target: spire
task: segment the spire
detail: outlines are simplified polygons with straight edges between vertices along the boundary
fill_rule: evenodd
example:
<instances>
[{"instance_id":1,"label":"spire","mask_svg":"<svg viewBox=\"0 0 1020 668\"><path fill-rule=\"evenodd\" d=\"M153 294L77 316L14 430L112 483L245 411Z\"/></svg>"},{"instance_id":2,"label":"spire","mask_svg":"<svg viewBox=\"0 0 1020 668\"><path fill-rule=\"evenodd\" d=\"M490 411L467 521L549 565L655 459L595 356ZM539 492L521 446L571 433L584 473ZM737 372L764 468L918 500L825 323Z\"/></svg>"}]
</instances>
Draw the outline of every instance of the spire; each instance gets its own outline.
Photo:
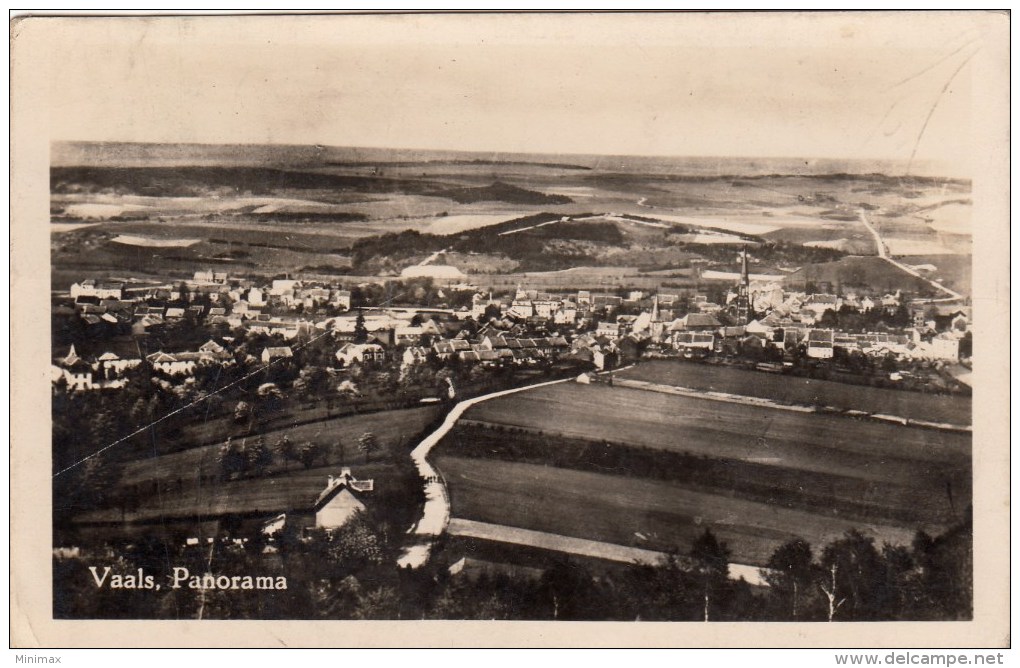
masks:
<instances>
[{"instance_id":1,"label":"spire","mask_svg":"<svg viewBox=\"0 0 1020 668\"><path fill-rule=\"evenodd\" d=\"M63 362L65 366L71 366L75 364L80 361L80 357L76 353L75 347L72 343L68 355L64 358Z\"/></svg>"},{"instance_id":2,"label":"spire","mask_svg":"<svg viewBox=\"0 0 1020 668\"><path fill-rule=\"evenodd\" d=\"M737 287L736 316L739 324L745 324L749 321L750 313L749 276L748 271L747 252L745 244L741 253L741 273L740 282Z\"/></svg>"}]
</instances>

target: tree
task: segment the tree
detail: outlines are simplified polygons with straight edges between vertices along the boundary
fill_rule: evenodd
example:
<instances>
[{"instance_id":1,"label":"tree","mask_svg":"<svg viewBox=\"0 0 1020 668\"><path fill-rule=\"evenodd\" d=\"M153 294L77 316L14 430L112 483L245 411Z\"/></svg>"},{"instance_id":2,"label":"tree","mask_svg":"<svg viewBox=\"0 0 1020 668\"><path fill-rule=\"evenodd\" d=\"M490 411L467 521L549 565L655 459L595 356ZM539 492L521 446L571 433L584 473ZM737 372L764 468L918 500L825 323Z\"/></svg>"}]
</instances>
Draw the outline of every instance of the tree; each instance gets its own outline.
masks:
<instances>
[{"instance_id":1,"label":"tree","mask_svg":"<svg viewBox=\"0 0 1020 668\"><path fill-rule=\"evenodd\" d=\"M366 464L368 462L370 454L376 451L379 446L377 438L373 432L365 432L359 439L359 450L363 453Z\"/></svg>"},{"instance_id":2,"label":"tree","mask_svg":"<svg viewBox=\"0 0 1020 668\"><path fill-rule=\"evenodd\" d=\"M371 565L381 564L385 557L382 537L378 535L364 515L360 512L332 534L329 541L326 553L334 573L353 573Z\"/></svg>"},{"instance_id":3,"label":"tree","mask_svg":"<svg viewBox=\"0 0 1020 668\"><path fill-rule=\"evenodd\" d=\"M262 436L258 436L251 444L247 444L245 450L246 465L248 469L254 469L260 475L264 473L266 468L272 463L273 459L271 450L267 446Z\"/></svg>"},{"instance_id":4,"label":"tree","mask_svg":"<svg viewBox=\"0 0 1020 668\"><path fill-rule=\"evenodd\" d=\"M837 588L837 576L838 568L837 564L833 562L827 568L822 570L818 582L819 588L825 596L828 602L828 612L827 621L832 622L838 609L845 603L846 598L839 598L839 591Z\"/></svg>"},{"instance_id":5,"label":"tree","mask_svg":"<svg viewBox=\"0 0 1020 668\"><path fill-rule=\"evenodd\" d=\"M596 607L593 594L595 584L589 572L578 563L559 561L543 573L539 583L539 597L548 608L552 620L576 620L590 618Z\"/></svg>"},{"instance_id":6,"label":"tree","mask_svg":"<svg viewBox=\"0 0 1020 668\"><path fill-rule=\"evenodd\" d=\"M792 619L797 620L800 616L803 608L802 601L806 596L814 575L813 557L810 545L804 540L797 538L786 543L778 548L769 559L765 579L771 587L772 594L788 600Z\"/></svg>"},{"instance_id":7,"label":"tree","mask_svg":"<svg viewBox=\"0 0 1020 668\"><path fill-rule=\"evenodd\" d=\"M98 447L103 447L108 445L116 440L117 432L117 421L112 412L108 410L104 409L95 413L89 423L89 435L91 443Z\"/></svg>"},{"instance_id":8,"label":"tree","mask_svg":"<svg viewBox=\"0 0 1020 668\"><path fill-rule=\"evenodd\" d=\"M499 319L501 315L500 305L496 304L490 304L485 307L482 319L482 323L487 323L494 319Z\"/></svg>"},{"instance_id":9,"label":"tree","mask_svg":"<svg viewBox=\"0 0 1020 668\"><path fill-rule=\"evenodd\" d=\"M972 333L968 330L961 338L959 344L959 356L962 358L968 358L972 356L973 346L973 338Z\"/></svg>"},{"instance_id":10,"label":"tree","mask_svg":"<svg viewBox=\"0 0 1020 668\"><path fill-rule=\"evenodd\" d=\"M309 398L317 398L328 392L330 384L330 376L322 366L315 366L307 373L307 382L304 395Z\"/></svg>"},{"instance_id":11,"label":"tree","mask_svg":"<svg viewBox=\"0 0 1020 668\"><path fill-rule=\"evenodd\" d=\"M704 621L710 621L710 612L711 598L724 592L728 583L728 563L730 552L725 543L718 541L710 529L706 528L703 534L693 543L690 555L696 572L702 582L704 599L703 612Z\"/></svg>"},{"instance_id":12,"label":"tree","mask_svg":"<svg viewBox=\"0 0 1020 668\"><path fill-rule=\"evenodd\" d=\"M365 322L363 311L359 309L355 322L353 342L357 344L361 344L367 342L368 338L368 331Z\"/></svg>"},{"instance_id":13,"label":"tree","mask_svg":"<svg viewBox=\"0 0 1020 668\"><path fill-rule=\"evenodd\" d=\"M301 462L307 469L311 468L317 460L320 460L324 454L322 447L316 443L307 441L300 446L298 455Z\"/></svg>"},{"instance_id":14,"label":"tree","mask_svg":"<svg viewBox=\"0 0 1020 668\"><path fill-rule=\"evenodd\" d=\"M873 539L862 534L855 529L850 529L840 539L829 544L823 552L821 563L824 571L822 589L829 602L830 621L845 600L847 606L846 615L853 620L878 620L887 618L890 610L886 568L881 555L875 547Z\"/></svg>"},{"instance_id":15,"label":"tree","mask_svg":"<svg viewBox=\"0 0 1020 668\"><path fill-rule=\"evenodd\" d=\"M224 479L229 479L235 474L239 474L245 471L247 464L247 460L242 444L234 442L228 438L221 448L218 454L218 458L221 475Z\"/></svg>"},{"instance_id":16,"label":"tree","mask_svg":"<svg viewBox=\"0 0 1020 668\"><path fill-rule=\"evenodd\" d=\"M97 507L108 500L120 477L122 467L111 461L106 454L87 458L74 468L54 480L54 508L78 512Z\"/></svg>"},{"instance_id":17,"label":"tree","mask_svg":"<svg viewBox=\"0 0 1020 668\"><path fill-rule=\"evenodd\" d=\"M239 423L245 421L251 414L251 407L249 403L244 401L239 401L236 406L234 412L234 421Z\"/></svg>"},{"instance_id":18,"label":"tree","mask_svg":"<svg viewBox=\"0 0 1020 668\"><path fill-rule=\"evenodd\" d=\"M281 458L285 461L298 461L298 450L289 437L286 434L281 436L276 443L276 449Z\"/></svg>"}]
</instances>

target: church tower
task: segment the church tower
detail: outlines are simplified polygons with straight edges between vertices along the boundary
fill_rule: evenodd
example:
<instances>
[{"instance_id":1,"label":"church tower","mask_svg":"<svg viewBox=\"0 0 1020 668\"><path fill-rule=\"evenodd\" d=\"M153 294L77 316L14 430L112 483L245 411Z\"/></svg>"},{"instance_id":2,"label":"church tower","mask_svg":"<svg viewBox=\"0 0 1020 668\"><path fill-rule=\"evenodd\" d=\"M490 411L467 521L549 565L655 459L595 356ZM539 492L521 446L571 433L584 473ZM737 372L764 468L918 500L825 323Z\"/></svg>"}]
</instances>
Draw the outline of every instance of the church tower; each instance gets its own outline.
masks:
<instances>
[{"instance_id":1,"label":"church tower","mask_svg":"<svg viewBox=\"0 0 1020 668\"><path fill-rule=\"evenodd\" d=\"M750 307L749 278L747 252L746 246L744 246L741 255L741 269L740 282L737 289L737 297L736 302L737 310L736 315L738 323L741 325L747 324L750 319Z\"/></svg>"}]
</instances>

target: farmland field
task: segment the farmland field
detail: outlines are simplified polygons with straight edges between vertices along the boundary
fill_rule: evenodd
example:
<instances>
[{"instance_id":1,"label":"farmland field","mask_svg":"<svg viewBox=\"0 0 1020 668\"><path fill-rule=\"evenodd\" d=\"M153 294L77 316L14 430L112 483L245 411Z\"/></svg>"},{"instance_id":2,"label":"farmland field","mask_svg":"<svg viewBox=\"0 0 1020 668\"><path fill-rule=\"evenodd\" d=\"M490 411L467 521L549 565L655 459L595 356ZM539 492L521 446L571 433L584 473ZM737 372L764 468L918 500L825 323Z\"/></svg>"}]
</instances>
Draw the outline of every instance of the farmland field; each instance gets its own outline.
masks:
<instances>
[{"instance_id":1,"label":"farmland field","mask_svg":"<svg viewBox=\"0 0 1020 668\"><path fill-rule=\"evenodd\" d=\"M684 485L528 464L440 456L437 463L450 486L453 516L462 518L660 551L678 548L685 553L692 541L707 527L730 546L733 562L762 565L780 544L798 535L819 546L839 537L846 529L860 525L825 512L810 513L686 489ZM909 544L914 529L880 525L862 528L868 534L881 541Z\"/></svg>"},{"instance_id":2,"label":"farmland field","mask_svg":"<svg viewBox=\"0 0 1020 668\"><path fill-rule=\"evenodd\" d=\"M938 396L879 388L865 388L831 381L767 374L738 368L665 361L648 361L618 373L618 377L704 390L710 390L772 399L787 403L827 405L842 409L849 409L897 415L905 418L965 425L971 424L971 398L961 396Z\"/></svg>"},{"instance_id":3,"label":"farmland field","mask_svg":"<svg viewBox=\"0 0 1020 668\"><path fill-rule=\"evenodd\" d=\"M295 426L264 434L265 443L272 448L285 434L295 445L310 441L323 447L326 455L311 469L305 470L296 462L284 462L274 453L274 463L268 467L264 477L222 482L218 480L219 468L217 455L222 444L193 448L182 452L125 463L117 486L122 490L138 488L144 491L158 485L160 491L144 497L137 508L125 515L127 520L139 520L258 511L275 512L295 507L286 504L314 498L324 485L326 476L336 473L339 465L351 466L358 477L384 476L391 469L393 457L404 458L415 438L438 414L438 407L423 407L413 409L366 414ZM358 438L368 430L376 435L380 447L366 458L358 449ZM121 519L118 510L100 510L77 518L81 521L104 521Z\"/></svg>"},{"instance_id":4,"label":"farmland field","mask_svg":"<svg viewBox=\"0 0 1020 668\"><path fill-rule=\"evenodd\" d=\"M737 562L760 565L784 541L799 535L815 545L826 543L854 525L882 540L907 544L916 529L937 531L964 516L971 494L970 435L856 420L840 416L794 412L670 395L619 387L567 384L536 389L476 405L464 415L465 427L453 431L437 449L437 464L449 486L454 517L658 550L685 544L708 525L730 544ZM663 451L662 461L678 465L674 452L696 457L698 474L642 475L639 468L597 469L585 461L565 461L557 452L584 442L617 444L626 463L628 447Z\"/></svg>"},{"instance_id":5,"label":"farmland field","mask_svg":"<svg viewBox=\"0 0 1020 668\"><path fill-rule=\"evenodd\" d=\"M970 456L970 435L853 420L840 416L808 414L682 397L626 388L569 384L542 388L478 404L465 413L465 419L535 429L565 437L616 441L705 456L748 461L764 461L796 469L889 480L913 475L920 463L966 466Z\"/></svg>"}]
</instances>

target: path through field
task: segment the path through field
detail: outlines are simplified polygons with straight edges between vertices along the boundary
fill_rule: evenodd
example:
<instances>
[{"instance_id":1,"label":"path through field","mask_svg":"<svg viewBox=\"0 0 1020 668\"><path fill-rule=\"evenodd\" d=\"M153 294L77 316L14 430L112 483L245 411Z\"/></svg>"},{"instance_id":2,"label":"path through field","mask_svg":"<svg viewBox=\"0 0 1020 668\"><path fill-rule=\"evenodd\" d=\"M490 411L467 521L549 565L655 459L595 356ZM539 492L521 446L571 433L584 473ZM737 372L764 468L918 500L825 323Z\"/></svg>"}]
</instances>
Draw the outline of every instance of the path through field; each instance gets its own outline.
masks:
<instances>
[{"instance_id":1,"label":"path through field","mask_svg":"<svg viewBox=\"0 0 1020 668\"><path fill-rule=\"evenodd\" d=\"M927 282L936 289L949 296L941 299L923 300L929 302L963 300L963 296L937 282L923 276L916 270L889 257L886 245L876 228L871 224L866 215L865 209L859 209L858 214L862 223L872 235L874 237L879 257L896 267L909 274Z\"/></svg>"},{"instance_id":2,"label":"path through field","mask_svg":"<svg viewBox=\"0 0 1020 668\"><path fill-rule=\"evenodd\" d=\"M821 406L793 403L786 403L766 398L709 390L702 390L680 386L656 383L640 380L618 379L614 382L617 386L702 399L727 403L731 403L803 413L823 413L835 415L843 415L857 419L865 418L903 426L921 426L933 429L965 433L971 433L970 425L958 425L949 423L912 419L896 415L873 413L859 410L841 409L829 406Z\"/></svg>"},{"instance_id":3,"label":"path through field","mask_svg":"<svg viewBox=\"0 0 1020 668\"><path fill-rule=\"evenodd\" d=\"M424 439L411 453L411 457L418 470L419 474L424 481L426 498L422 516L408 532L414 535L414 542L403 550L397 562L400 567L420 568L430 557L432 543L446 528L450 520L450 503L445 484L437 470L428 462L427 457L431 450L452 428L467 409L481 402L527 390L565 382L570 379L564 379L500 391L466 400L459 403L452 409L440 427Z\"/></svg>"},{"instance_id":4,"label":"path through field","mask_svg":"<svg viewBox=\"0 0 1020 668\"><path fill-rule=\"evenodd\" d=\"M625 563L634 563L657 564L667 553L531 530L470 520L455 518L449 522L448 532L452 535L532 547L581 556ZM734 579L744 578L748 583L755 585L766 585L759 568L749 565L729 563L729 576Z\"/></svg>"}]
</instances>

